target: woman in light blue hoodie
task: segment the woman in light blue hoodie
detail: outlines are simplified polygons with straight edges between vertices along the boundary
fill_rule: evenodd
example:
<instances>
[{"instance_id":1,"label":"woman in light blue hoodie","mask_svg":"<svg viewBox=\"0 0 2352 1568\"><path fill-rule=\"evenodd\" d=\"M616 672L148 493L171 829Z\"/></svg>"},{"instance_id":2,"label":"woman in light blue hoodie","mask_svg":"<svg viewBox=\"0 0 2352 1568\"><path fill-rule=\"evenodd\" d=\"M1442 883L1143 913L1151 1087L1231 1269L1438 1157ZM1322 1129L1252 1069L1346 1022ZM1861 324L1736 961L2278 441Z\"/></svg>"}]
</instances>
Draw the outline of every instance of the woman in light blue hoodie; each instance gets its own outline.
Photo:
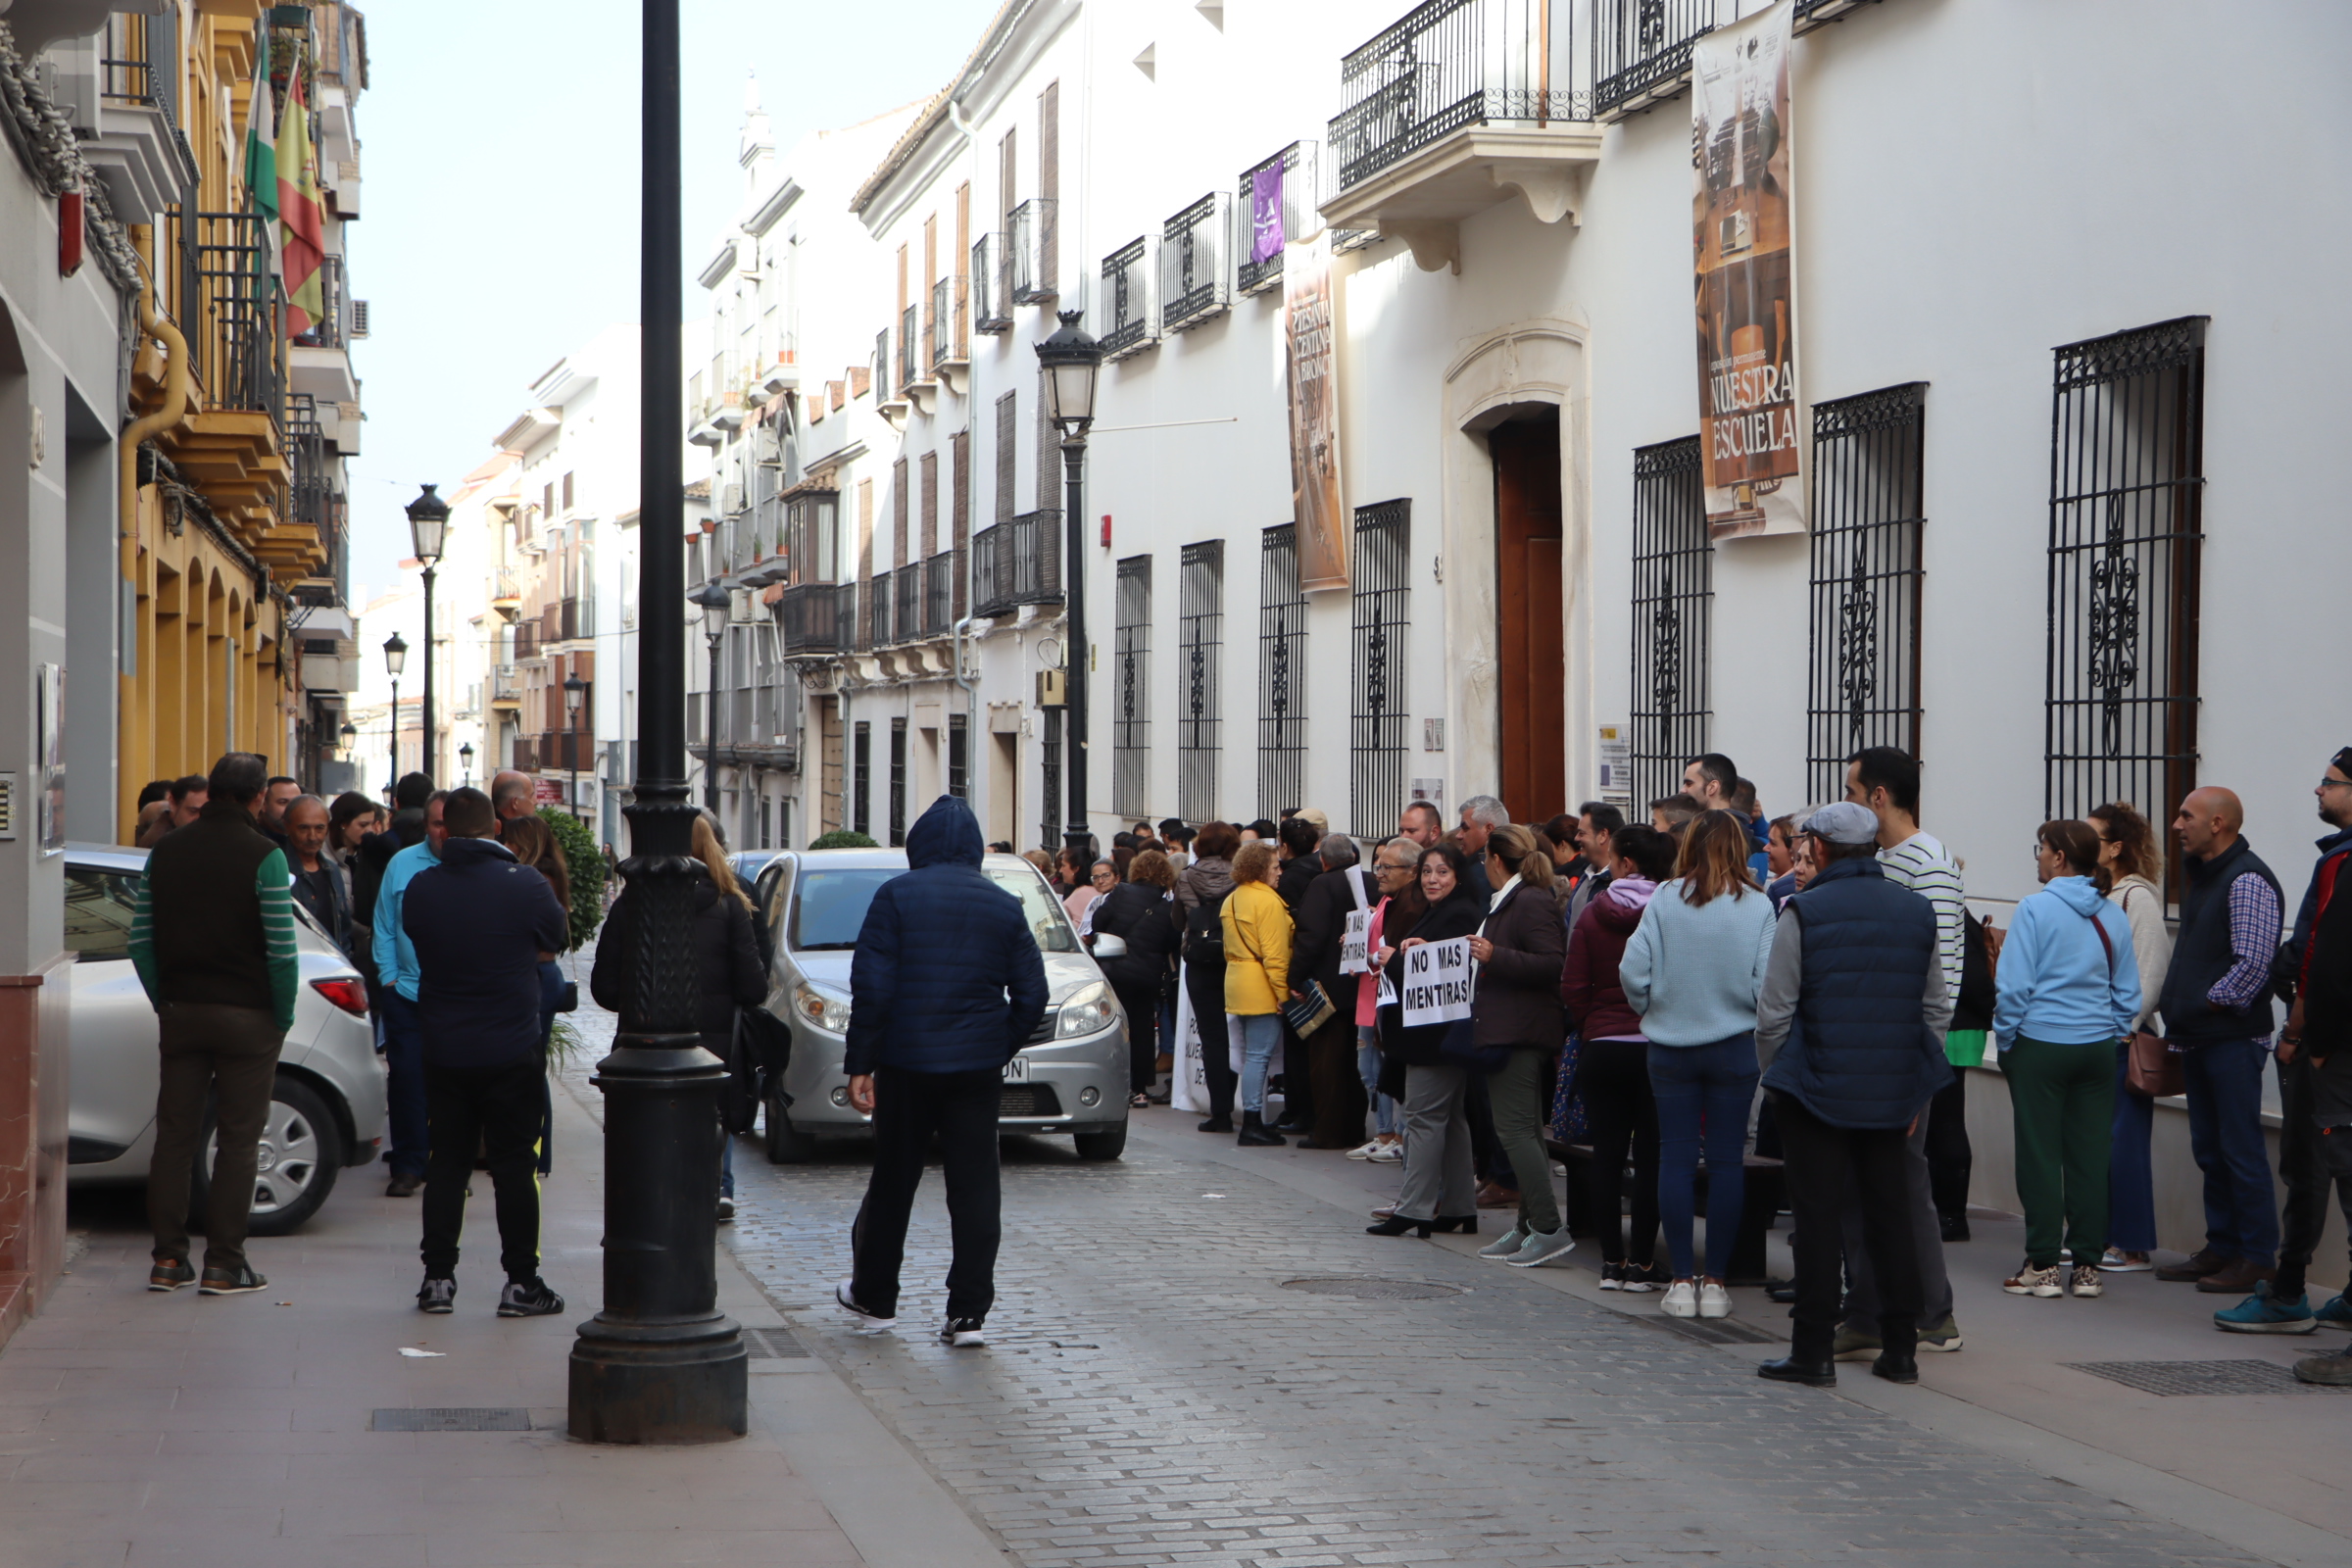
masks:
<instances>
[{"instance_id":1,"label":"woman in light blue hoodie","mask_svg":"<svg viewBox=\"0 0 2352 1568\"><path fill-rule=\"evenodd\" d=\"M1993 1032L2012 1102L2016 1184L2025 1212L2028 1254L2022 1269L2003 1284L2009 1294L2050 1298L2061 1296L2061 1246L2073 1248L2072 1291L2078 1297L2096 1297L2103 1291L2097 1263L2106 1246L2115 1042L2131 1030L2141 1008L2140 985L2129 918L2105 897L2108 874L2100 865L2097 834L2082 820L2052 820L2040 826L2035 845L2036 868L2044 889L2020 903L1998 956Z\"/></svg>"},{"instance_id":2,"label":"woman in light blue hoodie","mask_svg":"<svg viewBox=\"0 0 2352 1568\"><path fill-rule=\"evenodd\" d=\"M1704 812L1685 832L1675 879L1659 887L1624 951L1618 977L1629 1007L1641 1016L1659 1129L1659 1209L1674 1277L1660 1304L1668 1315L1721 1317L1732 1305L1725 1282L1743 1202L1745 1139L1760 1069L1755 1041L1758 996L1772 947L1776 910L1747 872L1748 832L1739 816L1721 809ZM1694 1276L1694 1190L1703 1119L1709 1179L1705 1275Z\"/></svg>"}]
</instances>

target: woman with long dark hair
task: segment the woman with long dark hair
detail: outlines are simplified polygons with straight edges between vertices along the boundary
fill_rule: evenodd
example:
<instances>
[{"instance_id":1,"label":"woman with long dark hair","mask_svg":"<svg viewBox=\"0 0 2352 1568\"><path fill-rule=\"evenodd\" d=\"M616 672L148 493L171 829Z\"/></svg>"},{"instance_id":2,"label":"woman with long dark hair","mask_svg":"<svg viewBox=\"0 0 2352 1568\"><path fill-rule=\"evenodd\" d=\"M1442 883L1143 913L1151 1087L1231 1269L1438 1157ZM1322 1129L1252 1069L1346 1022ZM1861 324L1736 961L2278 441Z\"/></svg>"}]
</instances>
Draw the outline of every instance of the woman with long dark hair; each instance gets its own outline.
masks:
<instances>
[{"instance_id":1,"label":"woman with long dark hair","mask_svg":"<svg viewBox=\"0 0 2352 1568\"><path fill-rule=\"evenodd\" d=\"M2026 1217L2026 1262L2002 1287L2010 1294L2046 1298L2061 1296L2061 1250L2073 1249L2072 1293L2094 1298L2104 1291L2097 1263L2106 1250L2116 1043L2129 1037L2143 1008L2128 915L2106 898L2108 874L2100 862L2098 835L2083 821L2059 819L2041 824L2034 849L2042 890L2020 902L2000 950L1993 1032L2011 1098L2017 1189Z\"/></svg>"},{"instance_id":2,"label":"woman with long dark hair","mask_svg":"<svg viewBox=\"0 0 2352 1568\"><path fill-rule=\"evenodd\" d=\"M1173 892L1178 877L1165 853L1154 849L1137 853L1128 879L1115 885L1092 908L1091 942L1105 935L1120 937L1127 953L1098 960L1126 1012L1131 1060L1131 1107L1147 1108L1156 1073L1158 1005L1172 984L1181 934Z\"/></svg>"},{"instance_id":3,"label":"woman with long dark hair","mask_svg":"<svg viewBox=\"0 0 2352 1568\"><path fill-rule=\"evenodd\" d=\"M1240 830L1230 823L1218 820L1204 823L1196 838L1194 861L1180 873L1175 889L1182 923L1181 971L1200 1038L1202 1069L1210 1102L1210 1115L1197 1126L1203 1133L1229 1134L1235 1132L1231 1113L1239 1077L1233 1069L1225 1009L1221 906L1233 887L1233 857L1241 846Z\"/></svg>"},{"instance_id":4,"label":"woman with long dark hair","mask_svg":"<svg viewBox=\"0 0 2352 1568\"><path fill-rule=\"evenodd\" d=\"M2112 803L2092 808L2087 818L2098 839L2099 865L2109 874L2108 899L2125 913L2132 932L2133 958L2141 986L2141 1009L2132 1029L2151 1032L2173 948L2161 886L2163 862L2154 828L2131 804ZM2145 1272L2153 1268L2151 1253L2157 1242L2151 1165L2153 1100L2130 1092L2127 1086L2130 1035L2117 1043L2109 1179L2109 1243L2098 1263L2105 1272Z\"/></svg>"},{"instance_id":5,"label":"woman with long dark hair","mask_svg":"<svg viewBox=\"0 0 2352 1568\"><path fill-rule=\"evenodd\" d=\"M1405 1027L1394 981L1379 1010L1384 1054L1405 1064L1404 1130L1406 1150L1403 1187L1392 1215L1367 1229L1369 1234L1397 1237L1409 1230L1426 1239L1433 1231L1477 1232L1476 1182L1466 1098L1470 1068L1444 1049L1448 1022ZM1386 918L1382 947L1372 959L1384 970L1401 971L1400 954L1422 944L1472 936L1488 912L1465 855L1451 844L1440 843L1425 850L1420 858L1415 900L1392 899Z\"/></svg>"}]
</instances>

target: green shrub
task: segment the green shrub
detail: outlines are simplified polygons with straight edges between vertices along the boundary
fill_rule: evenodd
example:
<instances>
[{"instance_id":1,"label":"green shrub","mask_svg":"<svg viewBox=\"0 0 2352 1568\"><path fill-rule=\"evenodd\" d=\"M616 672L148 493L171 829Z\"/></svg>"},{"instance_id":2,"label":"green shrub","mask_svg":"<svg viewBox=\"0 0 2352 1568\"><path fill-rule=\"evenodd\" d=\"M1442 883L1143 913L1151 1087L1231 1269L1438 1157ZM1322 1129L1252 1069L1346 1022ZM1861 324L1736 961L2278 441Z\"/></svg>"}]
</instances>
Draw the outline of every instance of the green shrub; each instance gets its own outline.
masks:
<instances>
[{"instance_id":1,"label":"green shrub","mask_svg":"<svg viewBox=\"0 0 2352 1568\"><path fill-rule=\"evenodd\" d=\"M825 833L814 840L808 846L810 851L844 849L868 849L881 847L875 840L864 834L852 830L838 829Z\"/></svg>"},{"instance_id":2,"label":"green shrub","mask_svg":"<svg viewBox=\"0 0 2352 1568\"><path fill-rule=\"evenodd\" d=\"M591 830L568 811L553 806L541 806L537 815L550 826L564 855L570 889L569 949L576 950L594 936L604 916L604 891L609 875L604 856Z\"/></svg>"}]
</instances>

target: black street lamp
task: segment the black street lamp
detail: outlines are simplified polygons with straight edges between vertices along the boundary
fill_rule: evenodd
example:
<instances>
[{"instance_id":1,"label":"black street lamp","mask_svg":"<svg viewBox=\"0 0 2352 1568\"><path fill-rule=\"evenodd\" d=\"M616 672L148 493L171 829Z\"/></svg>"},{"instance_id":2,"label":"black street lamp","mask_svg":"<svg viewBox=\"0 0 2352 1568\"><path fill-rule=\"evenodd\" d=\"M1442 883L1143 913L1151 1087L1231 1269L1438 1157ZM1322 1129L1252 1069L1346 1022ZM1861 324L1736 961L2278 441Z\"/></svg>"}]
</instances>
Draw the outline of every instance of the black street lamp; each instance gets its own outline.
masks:
<instances>
[{"instance_id":1,"label":"black street lamp","mask_svg":"<svg viewBox=\"0 0 2352 1568\"><path fill-rule=\"evenodd\" d=\"M470 776L471 764L476 749L468 742L462 745L458 752L464 771L464 784L469 787L471 782Z\"/></svg>"},{"instance_id":2,"label":"black street lamp","mask_svg":"<svg viewBox=\"0 0 2352 1568\"><path fill-rule=\"evenodd\" d=\"M391 687L390 757L391 785L387 793L397 789L398 776L398 694L399 678L404 668L408 645L397 631L382 645Z\"/></svg>"},{"instance_id":3,"label":"black street lamp","mask_svg":"<svg viewBox=\"0 0 2352 1568\"><path fill-rule=\"evenodd\" d=\"M435 494L435 484L423 484L419 496L406 508L415 556L422 564L424 664L421 714L423 730L423 771L429 776L435 773L437 741L434 725L433 654L433 591L437 562L443 555L449 506Z\"/></svg>"},{"instance_id":4,"label":"black street lamp","mask_svg":"<svg viewBox=\"0 0 2352 1568\"><path fill-rule=\"evenodd\" d=\"M1065 845L1079 853L1083 864L1093 854L1087 803L1088 723L1087 675L1092 658L1085 628L1083 492L1083 470L1087 432L1093 420L1098 375L1104 355L1100 343L1080 326L1081 312L1063 311L1058 330L1034 348L1044 375L1047 418L1060 431L1065 482L1065 595L1068 633L1065 660L1069 745L1067 761L1069 807L1064 826Z\"/></svg>"},{"instance_id":5,"label":"black street lamp","mask_svg":"<svg viewBox=\"0 0 2352 1568\"><path fill-rule=\"evenodd\" d=\"M568 674L563 684L570 733L570 761L572 808L576 820L585 821L580 800L580 746L579 720L589 684L574 671Z\"/></svg>"},{"instance_id":6,"label":"black street lamp","mask_svg":"<svg viewBox=\"0 0 2352 1568\"><path fill-rule=\"evenodd\" d=\"M709 651L710 676L705 705L706 744L705 808L715 813L718 805L716 760L722 645L731 611L731 595L714 580L686 598L703 611Z\"/></svg>"},{"instance_id":7,"label":"black street lamp","mask_svg":"<svg viewBox=\"0 0 2352 1568\"><path fill-rule=\"evenodd\" d=\"M638 698L639 766L628 810L631 855L621 868L637 910L633 984L612 1052L597 1064L594 1082L607 1098L603 1308L580 1328L569 1360L568 1431L576 1441L634 1444L717 1442L747 1432L747 1362L738 1326L715 1308L715 1234L720 1132L716 1100L726 1068L701 1046L690 937L693 913L692 805L685 779L685 632L679 41L679 0L643 0L640 456Z\"/></svg>"}]
</instances>

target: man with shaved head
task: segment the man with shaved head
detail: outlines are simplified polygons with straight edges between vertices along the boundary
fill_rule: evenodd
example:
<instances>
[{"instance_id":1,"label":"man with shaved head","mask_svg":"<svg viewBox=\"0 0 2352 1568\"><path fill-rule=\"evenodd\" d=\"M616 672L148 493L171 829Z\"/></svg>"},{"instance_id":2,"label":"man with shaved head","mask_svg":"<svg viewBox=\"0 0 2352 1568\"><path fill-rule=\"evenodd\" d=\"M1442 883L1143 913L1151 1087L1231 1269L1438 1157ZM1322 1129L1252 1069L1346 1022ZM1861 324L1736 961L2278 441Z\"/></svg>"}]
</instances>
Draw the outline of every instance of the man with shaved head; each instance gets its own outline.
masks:
<instances>
[{"instance_id":1,"label":"man with shaved head","mask_svg":"<svg viewBox=\"0 0 2352 1568\"><path fill-rule=\"evenodd\" d=\"M2261 1116L2263 1071L2274 1025L2270 979L2281 937L2283 899L2278 880L2242 836L2243 807L2228 789L2205 786L2186 796L2172 823L2184 856L2185 885L2173 958L2160 996L2167 1036L2182 1054L2192 1153L2203 1172L2206 1244L2183 1262L2156 1270L2159 1279L2195 1283L2201 1292L2245 1296L2274 1277L2279 1231Z\"/></svg>"},{"instance_id":2,"label":"man with shaved head","mask_svg":"<svg viewBox=\"0 0 2352 1568\"><path fill-rule=\"evenodd\" d=\"M535 791L533 779L526 773L511 769L497 771L492 781L489 793L498 825L498 834L502 837L507 822L532 814L535 810Z\"/></svg>"}]
</instances>

